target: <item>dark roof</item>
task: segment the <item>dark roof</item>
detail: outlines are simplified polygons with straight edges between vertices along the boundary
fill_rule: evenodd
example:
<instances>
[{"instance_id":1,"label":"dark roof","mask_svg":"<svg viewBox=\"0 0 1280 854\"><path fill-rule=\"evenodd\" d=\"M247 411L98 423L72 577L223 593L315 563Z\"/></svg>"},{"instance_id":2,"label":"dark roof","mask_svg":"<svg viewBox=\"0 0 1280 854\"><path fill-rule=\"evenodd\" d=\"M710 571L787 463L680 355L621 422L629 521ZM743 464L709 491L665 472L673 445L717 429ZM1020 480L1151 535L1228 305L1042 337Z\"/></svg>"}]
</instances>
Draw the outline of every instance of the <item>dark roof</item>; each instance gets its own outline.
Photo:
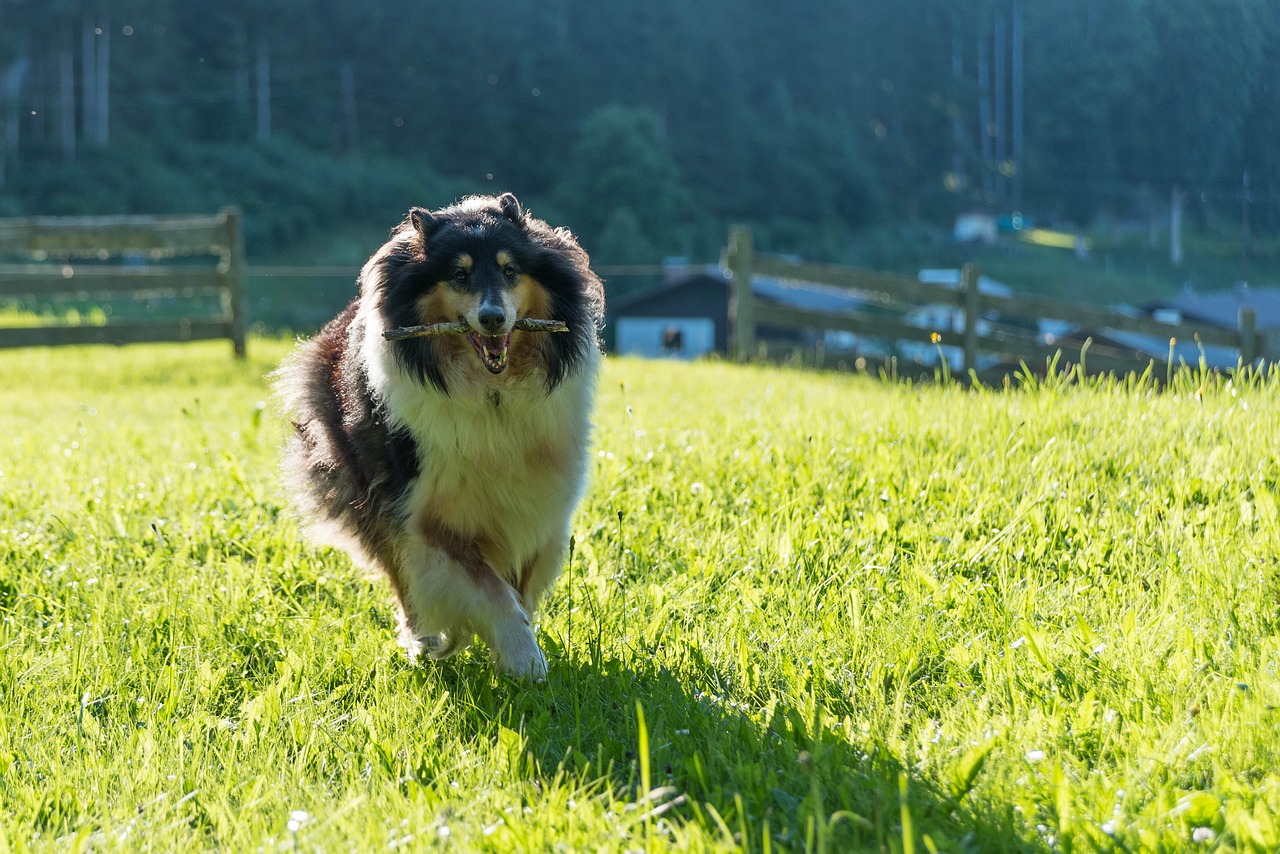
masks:
<instances>
[{"instance_id":1,"label":"dark roof","mask_svg":"<svg viewBox=\"0 0 1280 854\"><path fill-rule=\"evenodd\" d=\"M1144 307L1148 312L1164 309L1177 310L1184 318L1205 322L1222 328L1234 330L1238 328L1240 308L1247 305L1255 309L1257 329L1280 328L1280 288L1239 286L1231 290L1204 293L1188 292L1153 302Z\"/></svg>"},{"instance_id":2,"label":"dark roof","mask_svg":"<svg viewBox=\"0 0 1280 854\"><path fill-rule=\"evenodd\" d=\"M863 306L866 302L854 293L841 288L808 283L783 282L774 278L752 277L752 291L758 298L804 310L834 312L852 312ZM724 287L726 294L731 283L725 274L701 272L691 274L661 286L618 299L609 306L610 316L624 316L631 307L675 296L685 290L710 286Z\"/></svg>"},{"instance_id":3,"label":"dark roof","mask_svg":"<svg viewBox=\"0 0 1280 854\"><path fill-rule=\"evenodd\" d=\"M695 272L675 279L656 287L630 294L608 302L608 313L612 316L625 315L627 308L677 294L682 291L697 287L716 286L722 287L727 291L729 283L726 276L703 272Z\"/></svg>"}]
</instances>

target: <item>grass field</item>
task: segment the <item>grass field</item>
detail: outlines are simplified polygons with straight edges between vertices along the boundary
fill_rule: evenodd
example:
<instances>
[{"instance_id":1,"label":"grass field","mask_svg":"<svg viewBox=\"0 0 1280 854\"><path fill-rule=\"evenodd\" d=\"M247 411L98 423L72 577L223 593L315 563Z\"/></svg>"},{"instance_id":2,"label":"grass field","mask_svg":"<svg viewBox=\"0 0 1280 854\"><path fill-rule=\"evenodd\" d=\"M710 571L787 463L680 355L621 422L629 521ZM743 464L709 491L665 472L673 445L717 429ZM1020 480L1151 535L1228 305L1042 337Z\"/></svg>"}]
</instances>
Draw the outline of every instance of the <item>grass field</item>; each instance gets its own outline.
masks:
<instances>
[{"instance_id":1,"label":"grass field","mask_svg":"<svg viewBox=\"0 0 1280 854\"><path fill-rule=\"evenodd\" d=\"M576 551L540 622L552 669L546 685L531 687L494 676L483 646L442 665L412 666L397 650L387 587L359 576L342 556L306 544L275 481L280 426L263 381L287 344L255 339L248 363L233 363L225 344L0 352L0 850L554 850L741 849L768 851L1267 850L1280 846L1280 379L1183 376L1163 391L1146 384L1044 382L1006 392L889 384L869 377L807 374L772 368L609 361L601 385L594 480L576 525Z\"/></svg>"}]
</instances>

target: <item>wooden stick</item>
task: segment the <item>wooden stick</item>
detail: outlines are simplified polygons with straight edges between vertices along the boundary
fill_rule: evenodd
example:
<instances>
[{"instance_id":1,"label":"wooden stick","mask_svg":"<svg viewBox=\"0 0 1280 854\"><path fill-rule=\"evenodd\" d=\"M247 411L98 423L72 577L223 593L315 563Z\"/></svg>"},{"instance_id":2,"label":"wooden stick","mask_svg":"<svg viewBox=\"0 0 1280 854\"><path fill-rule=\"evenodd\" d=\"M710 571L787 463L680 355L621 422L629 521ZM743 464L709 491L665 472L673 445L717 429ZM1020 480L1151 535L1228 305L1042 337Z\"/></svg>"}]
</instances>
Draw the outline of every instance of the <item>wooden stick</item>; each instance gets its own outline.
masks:
<instances>
[{"instance_id":1,"label":"wooden stick","mask_svg":"<svg viewBox=\"0 0 1280 854\"><path fill-rule=\"evenodd\" d=\"M566 332L570 331L564 321L558 320L530 318L522 318L515 321L514 328L520 330L530 332Z\"/></svg>"},{"instance_id":2,"label":"wooden stick","mask_svg":"<svg viewBox=\"0 0 1280 854\"><path fill-rule=\"evenodd\" d=\"M466 333L472 331L470 325L464 321L455 321L419 326L410 326L387 330L383 334L385 340L394 341L412 338ZM514 329L529 332L569 332L568 328L564 321L532 318L522 318L514 322Z\"/></svg>"}]
</instances>

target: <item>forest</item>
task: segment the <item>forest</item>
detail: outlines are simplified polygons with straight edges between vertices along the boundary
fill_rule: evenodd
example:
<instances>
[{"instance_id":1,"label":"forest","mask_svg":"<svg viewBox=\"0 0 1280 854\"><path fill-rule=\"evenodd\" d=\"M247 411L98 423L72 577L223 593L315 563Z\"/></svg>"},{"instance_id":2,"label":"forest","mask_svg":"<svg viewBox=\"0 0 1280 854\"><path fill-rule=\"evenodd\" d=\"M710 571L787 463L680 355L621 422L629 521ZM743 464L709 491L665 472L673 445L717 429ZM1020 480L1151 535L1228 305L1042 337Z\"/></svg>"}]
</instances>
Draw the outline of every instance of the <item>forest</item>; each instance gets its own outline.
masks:
<instances>
[{"instance_id":1,"label":"forest","mask_svg":"<svg viewBox=\"0 0 1280 854\"><path fill-rule=\"evenodd\" d=\"M513 190L540 216L571 226L596 257L612 264L650 264L667 255L714 259L730 222L752 223L764 248L841 261L856 236L886 226L948 228L957 211L1020 212L1046 225L1074 229L1165 217L1172 204L1200 231L1267 241L1280 225L1280 0L789 0L645 0L491 0L485 3L225 0L215 4L160 0L0 0L0 215L203 212L231 202L246 209L250 253L274 252L366 221L389 228L410 204L442 205L467 192Z\"/></svg>"}]
</instances>

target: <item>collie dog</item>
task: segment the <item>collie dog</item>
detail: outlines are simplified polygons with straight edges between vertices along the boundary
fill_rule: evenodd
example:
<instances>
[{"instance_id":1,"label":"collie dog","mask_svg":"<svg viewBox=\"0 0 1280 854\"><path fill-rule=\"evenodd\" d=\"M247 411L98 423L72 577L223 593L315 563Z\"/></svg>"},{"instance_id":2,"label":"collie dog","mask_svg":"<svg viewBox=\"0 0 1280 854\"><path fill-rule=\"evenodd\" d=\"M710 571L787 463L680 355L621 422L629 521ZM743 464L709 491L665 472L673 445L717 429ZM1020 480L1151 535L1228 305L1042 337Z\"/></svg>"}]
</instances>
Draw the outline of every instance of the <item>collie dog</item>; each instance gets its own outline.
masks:
<instances>
[{"instance_id":1,"label":"collie dog","mask_svg":"<svg viewBox=\"0 0 1280 854\"><path fill-rule=\"evenodd\" d=\"M539 682L546 677L547 661L534 636L530 617L564 563L573 513L584 492L588 462L590 419L600 359L599 331L603 323L604 288L572 234L529 215L512 194L468 198L438 211L414 208L361 270L358 296L311 340L303 342L275 374L276 391L294 425L284 464L287 485L316 540L346 550L358 564L386 575L394 592L400 615L400 642L411 655L443 659L466 648L477 634L487 644L500 671ZM384 333L398 327L464 321L459 334L386 341ZM523 318L564 321L568 333L527 332L514 325Z\"/></svg>"}]
</instances>

